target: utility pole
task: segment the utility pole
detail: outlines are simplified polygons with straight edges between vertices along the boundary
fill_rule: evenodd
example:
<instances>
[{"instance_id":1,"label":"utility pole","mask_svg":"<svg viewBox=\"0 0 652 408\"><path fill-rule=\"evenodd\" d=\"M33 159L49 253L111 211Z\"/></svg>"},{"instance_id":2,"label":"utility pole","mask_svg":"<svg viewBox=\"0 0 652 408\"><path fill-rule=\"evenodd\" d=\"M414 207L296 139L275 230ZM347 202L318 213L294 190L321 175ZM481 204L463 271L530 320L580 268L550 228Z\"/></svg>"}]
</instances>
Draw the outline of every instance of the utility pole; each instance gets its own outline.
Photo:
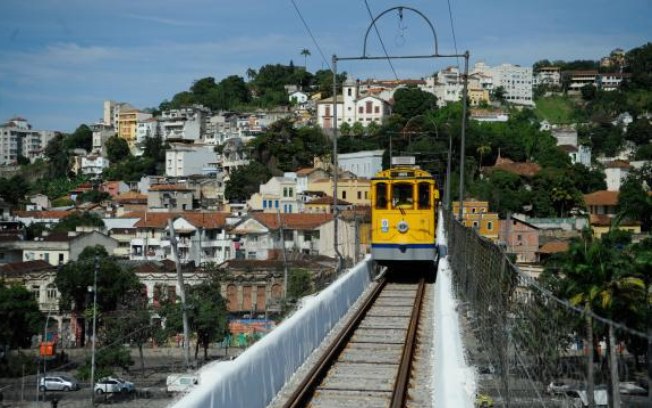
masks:
<instances>
[{"instance_id":1,"label":"utility pole","mask_svg":"<svg viewBox=\"0 0 652 408\"><path fill-rule=\"evenodd\" d=\"M100 256L96 255L94 261L94 272L93 295L93 312L92 335L92 349L91 372L91 396L92 406L94 406L95 398L94 386L95 380L95 361L96 339L96 332L97 310L97 277L99 266L99 257Z\"/></svg>"},{"instance_id":2,"label":"utility pole","mask_svg":"<svg viewBox=\"0 0 652 408\"><path fill-rule=\"evenodd\" d=\"M279 240L281 245L283 257L284 265L284 276L283 295L284 299L287 299L288 274L287 260L287 256L284 241L284 232L281 220L280 211L281 210L277 209L277 218L279 225L279 232L280 238Z\"/></svg>"},{"instance_id":3,"label":"utility pole","mask_svg":"<svg viewBox=\"0 0 652 408\"><path fill-rule=\"evenodd\" d=\"M337 135L338 131L337 126L337 58L334 54L332 58L333 76L332 90L333 106L333 116L332 114L333 121L332 125L333 135L333 206L334 236L334 251L337 257L336 275L339 276L343 266L342 254L339 251L338 238L338 218L339 214L338 203L338 171L339 173L337 146Z\"/></svg>"},{"instance_id":4,"label":"utility pole","mask_svg":"<svg viewBox=\"0 0 652 408\"><path fill-rule=\"evenodd\" d=\"M464 59L465 63L464 68L463 96L462 101L462 122L460 148L460 175L459 198L460 205L459 206L459 213L458 213L460 222L463 222L464 192L464 188L465 146L466 117L467 111L468 78L469 53L467 50L464 55Z\"/></svg>"},{"instance_id":5,"label":"utility pole","mask_svg":"<svg viewBox=\"0 0 652 408\"><path fill-rule=\"evenodd\" d=\"M189 357L189 327L186 302L184 283L178 251L177 242L172 218L168 218L168 226L170 234L170 241L173 255L176 267L178 285L182 308L182 315L184 335L184 352L186 371L190 372Z\"/></svg>"}]
</instances>

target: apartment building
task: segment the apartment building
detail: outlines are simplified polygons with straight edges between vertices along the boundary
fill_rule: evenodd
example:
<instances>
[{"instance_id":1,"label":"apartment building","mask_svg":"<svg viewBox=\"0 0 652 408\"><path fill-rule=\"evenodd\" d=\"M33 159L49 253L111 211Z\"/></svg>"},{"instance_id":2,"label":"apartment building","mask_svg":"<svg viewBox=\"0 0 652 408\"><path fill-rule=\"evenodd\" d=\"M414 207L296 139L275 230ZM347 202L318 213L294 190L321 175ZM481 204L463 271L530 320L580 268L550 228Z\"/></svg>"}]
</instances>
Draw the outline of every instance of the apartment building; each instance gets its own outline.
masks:
<instances>
[{"instance_id":1,"label":"apartment building","mask_svg":"<svg viewBox=\"0 0 652 408\"><path fill-rule=\"evenodd\" d=\"M260 185L259 192L253 194L247 202L247 206L253 211L262 211L268 213L296 213L300 211L299 202L297 199L297 183L296 179L285 177L272 177L267 183Z\"/></svg>"},{"instance_id":2,"label":"apartment building","mask_svg":"<svg viewBox=\"0 0 652 408\"><path fill-rule=\"evenodd\" d=\"M135 109L120 110L118 120L117 135L128 143L130 149L133 153L137 150L136 145L136 139L138 123L150 118L152 118L152 115Z\"/></svg>"},{"instance_id":3,"label":"apartment building","mask_svg":"<svg viewBox=\"0 0 652 408\"><path fill-rule=\"evenodd\" d=\"M378 172L382 170L382 161L384 150L375 150L371 151L363 151L354 153L338 154L338 164L340 168L346 171L349 171L358 177L370 179L375 176Z\"/></svg>"},{"instance_id":4,"label":"apartment building","mask_svg":"<svg viewBox=\"0 0 652 408\"><path fill-rule=\"evenodd\" d=\"M33 130L31 126L26 119L19 117L15 117L0 125L0 165L15 164L21 156L27 158L31 161L43 156L44 150L49 142L56 136L56 132L52 131L43 131Z\"/></svg>"},{"instance_id":5,"label":"apartment building","mask_svg":"<svg viewBox=\"0 0 652 408\"><path fill-rule=\"evenodd\" d=\"M533 86L542 85L547 85L555 87L559 87L561 84L561 71L559 67L551 66L544 67L539 67L533 76Z\"/></svg>"},{"instance_id":6,"label":"apartment building","mask_svg":"<svg viewBox=\"0 0 652 408\"><path fill-rule=\"evenodd\" d=\"M108 139L114 136L116 133L112 125L110 125L103 123L97 123L90 126L93 133L92 140L92 151L106 157L106 149L105 145Z\"/></svg>"},{"instance_id":7,"label":"apartment building","mask_svg":"<svg viewBox=\"0 0 652 408\"><path fill-rule=\"evenodd\" d=\"M196 105L177 109L172 109L167 111L163 111L159 119L161 135L166 140L177 140L175 141L186 140L199 141L202 137L206 129L206 125L209 120L210 114L210 110L200 105Z\"/></svg>"},{"instance_id":8,"label":"apartment building","mask_svg":"<svg viewBox=\"0 0 652 408\"><path fill-rule=\"evenodd\" d=\"M505 98L508 103L519 105L533 106L533 95L532 91L533 83L532 67L522 67L517 65L507 64L503 64L489 69L489 73L493 78L493 90L501 86L505 92Z\"/></svg>"},{"instance_id":9,"label":"apartment building","mask_svg":"<svg viewBox=\"0 0 652 408\"><path fill-rule=\"evenodd\" d=\"M165 168L165 174L169 177L184 177L194 175L205 174L209 169L213 168L217 160L217 156L213 149L213 146L201 145L194 145L175 143L166 151Z\"/></svg>"},{"instance_id":10,"label":"apartment building","mask_svg":"<svg viewBox=\"0 0 652 408\"><path fill-rule=\"evenodd\" d=\"M103 106L103 124L113 127L114 131L118 129L119 119L121 111L134 110L135 108L131 105L127 103L120 102L116 102L111 100L105 100Z\"/></svg>"}]
</instances>

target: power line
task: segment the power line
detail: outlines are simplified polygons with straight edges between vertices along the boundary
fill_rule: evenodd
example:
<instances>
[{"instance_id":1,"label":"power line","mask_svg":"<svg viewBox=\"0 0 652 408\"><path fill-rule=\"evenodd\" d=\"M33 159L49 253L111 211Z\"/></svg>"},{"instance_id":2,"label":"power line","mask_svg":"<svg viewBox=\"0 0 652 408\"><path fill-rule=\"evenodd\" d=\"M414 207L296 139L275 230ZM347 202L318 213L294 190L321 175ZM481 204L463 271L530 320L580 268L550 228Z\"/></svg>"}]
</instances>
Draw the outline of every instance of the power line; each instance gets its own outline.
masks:
<instances>
[{"instance_id":1,"label":"power line","mask_svg":"<svg viewBox=\"0 0 652 408\"><path fill-rule=\"evenodd\" d=\"M367 0L364 0L364 2L375 31L378 37L380 43L389 65L397 81L399 80L398 76L389 56L381 36L379 31L374 20L374 18L369 6Z\"/></svg>"},{"instance_id":2,"label":"power line","mask_svg":"<svg viewBox=\"0 0 652 408\"><path fill-rule=\"evenodd\" d=\"M323 52L322 51L313 34L301 13L295 1L296 0L290 0L293 5L306 30L310 36L314 44L322 58L322 62L326 64L332 72L332 68L330 64L325 57Z\"/></svg>"},{"instance_id":3,"label":"power line","mask_svg":"<svg viewBox=\"0 0 652 408\"><path fill-rule=\"evenodd\" d=\"M456 34L455 34L453 17L451 5L451 1L447 0L448 5L449 17L452 33L453 40L454 44L455 54L458 54L456 39ZM459 57L456 57L458 70L459 70Z\"/></svg>"}]
</instances>

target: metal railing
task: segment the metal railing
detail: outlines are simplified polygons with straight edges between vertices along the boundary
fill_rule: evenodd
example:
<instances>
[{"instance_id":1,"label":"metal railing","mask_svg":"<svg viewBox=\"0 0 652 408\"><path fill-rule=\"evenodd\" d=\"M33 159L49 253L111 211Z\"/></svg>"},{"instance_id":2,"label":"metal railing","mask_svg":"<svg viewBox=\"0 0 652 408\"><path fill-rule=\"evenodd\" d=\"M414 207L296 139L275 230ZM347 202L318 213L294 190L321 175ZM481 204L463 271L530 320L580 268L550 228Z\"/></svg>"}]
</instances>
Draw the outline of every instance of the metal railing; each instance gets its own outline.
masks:
<instances>
[{"instance_id":1,"label":"metal railing","mask_svg":"<svg viewBox=\"0 0 652 408\"><path fill-rule=\"evenodd\" d=\"M589 406L590 394L586 389L593 388L595 406L609 402L609 406L634 407L652 406L652 394L649 390L652 367L651 336L573 305L569 302L554 295L539 280L520 270L500 247L455 220L450 212L444 212L444 222L447 233L449 262L453 271L453 285L458 302L464 344L469 363L477 368L477 393L494 401L494 406L515 407L525 406L552 407ZM609 386L614 370L617 370L620 384L615 394ZM610 360L609 350L612 346L615 350Z\"/></svg>"}]
</instances>

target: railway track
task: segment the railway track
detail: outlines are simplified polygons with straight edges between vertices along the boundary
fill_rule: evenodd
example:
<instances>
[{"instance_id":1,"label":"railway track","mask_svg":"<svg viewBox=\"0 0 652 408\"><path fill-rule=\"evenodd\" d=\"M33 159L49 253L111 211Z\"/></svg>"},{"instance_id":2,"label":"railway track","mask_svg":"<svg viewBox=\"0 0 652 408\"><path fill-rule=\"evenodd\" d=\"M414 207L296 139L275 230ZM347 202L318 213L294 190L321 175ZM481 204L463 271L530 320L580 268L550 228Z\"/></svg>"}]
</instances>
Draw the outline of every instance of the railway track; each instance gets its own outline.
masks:
<instances>
[{"instance_id":1,"label":"railway track","mask_svg":"<svg viewBox=\"0 0 652 408\"><path fill-rule=\"evenodd\" d=\"M424 276L410 281L390 281L386 278L381 279L364 301L322 353L320 357L283 404L283 408L312 407L316 408L353 407L357 408L386 407L396 408L408 406L409 386L414 386L411 374L414 368L415 356L424 355L424 350L419 351L420 318L428 285Z\"/></svg>"}]
</instances>

